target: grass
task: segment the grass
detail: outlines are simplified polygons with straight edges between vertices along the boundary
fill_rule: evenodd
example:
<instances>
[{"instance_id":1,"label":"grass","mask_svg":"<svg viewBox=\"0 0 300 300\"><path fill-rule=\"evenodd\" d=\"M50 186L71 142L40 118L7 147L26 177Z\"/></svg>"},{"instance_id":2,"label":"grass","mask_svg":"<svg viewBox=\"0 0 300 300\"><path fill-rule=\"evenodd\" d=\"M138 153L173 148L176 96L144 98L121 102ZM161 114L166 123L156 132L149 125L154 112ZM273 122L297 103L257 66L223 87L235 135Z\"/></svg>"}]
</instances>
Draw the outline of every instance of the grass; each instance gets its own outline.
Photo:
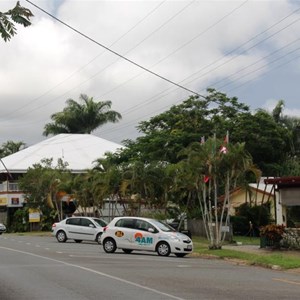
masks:
<instances>
[{"instance_id":1,"label":"grass","mask_svg":"<svg viewBox=\"0 0 300 300\"><path fill-rule=\"evenodd\" d=\"M251 265L257 265L271 268L275 266L282 269L289 269L300 268L300 251L276 250L271 250L267 251L262 249L260 253L252 253L243 249L242 247L237 247L237 249L226 249L226 245L230 245L229 243L225 243L223 249L217 250L208 250L208 241L204 238L197 237L193 237L194 249L194 255L198 255L204 257L211 257L223 259L229 259L241 261L246 264ZM238 237L234 237L234 240L243 244L241 245L257 245L259 250L260 238Z\"/></svg>"}]
</instances>

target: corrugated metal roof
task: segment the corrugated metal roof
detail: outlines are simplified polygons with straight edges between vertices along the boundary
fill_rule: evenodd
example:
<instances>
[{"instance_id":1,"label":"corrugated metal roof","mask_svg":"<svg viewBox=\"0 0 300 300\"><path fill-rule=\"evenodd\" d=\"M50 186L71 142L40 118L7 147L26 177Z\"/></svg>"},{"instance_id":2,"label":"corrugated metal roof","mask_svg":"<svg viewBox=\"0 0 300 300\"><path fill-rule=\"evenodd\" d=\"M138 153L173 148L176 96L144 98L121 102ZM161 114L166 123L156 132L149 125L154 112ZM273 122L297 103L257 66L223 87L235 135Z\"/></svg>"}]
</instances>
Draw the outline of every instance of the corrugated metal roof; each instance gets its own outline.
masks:
<instances>
[{"instance_id":1,"label":"corrugated metal roof","mask_svg":"<svg viewBox=\"0 0 300 300\"><path fill-rule=\"evenodd\" d=\"M279 187L277 188L292 187L300 187L300 177L298 176L290 176L288 177L280 177L268 179L265 179L265 183L268 184L276 185Z\"/></svg>"},{"instance_id":2,"label":"corrugated metal roof","mask_svg":"<svg viewBox=\"0 0 300 300\"><path fill-rule=\"evenodd\" d=\"M94 166L94 161L99 158L103 158L106 152L110 152L114 153L117 149L124 147L119 144L100 138L90 134L59 134L27 148L1 159L5 166L5 167L0 162L0 173L6 173L6 168L11 173L25 173L30 166L31 168L34 164L42 162L40 161L46 158L53 159L53 165L56 166L58 159L62 159L63 161L68 163L68 169L75 173L84 171L90 169Z\"/></svg>"}]
</instances>

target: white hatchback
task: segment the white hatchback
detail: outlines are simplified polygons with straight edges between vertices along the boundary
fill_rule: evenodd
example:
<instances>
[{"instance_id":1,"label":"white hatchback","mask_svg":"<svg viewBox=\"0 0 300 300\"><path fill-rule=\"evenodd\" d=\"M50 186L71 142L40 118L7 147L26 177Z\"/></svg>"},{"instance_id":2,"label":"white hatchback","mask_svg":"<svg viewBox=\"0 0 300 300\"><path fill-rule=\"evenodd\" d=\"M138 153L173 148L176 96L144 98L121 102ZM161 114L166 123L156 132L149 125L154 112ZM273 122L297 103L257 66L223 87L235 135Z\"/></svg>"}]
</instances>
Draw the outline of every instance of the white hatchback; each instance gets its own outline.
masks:
<instances>
[{"instance_id":1,"label":"white hatchback","mask_svg":"<svg viewBox=\"0 0 300 300\"><path fill-rule=\"evenodd\" d=\"M69 239L73 239L78 243L82 242L83 240L88 241L97 241L100 245L101 241L100 238L103 232L103 227L108 224L103 220L98 218L87 217L83 217L79 216L80 217L73 217L67 218L63 220L52 225L52 235L55 236L58 242L65 242Z\"/></svg>"},{"instance_id":2,"label":"white hatchback","mask_svg":"<svg viewBox=\"0 0 300 300\"><path fill-rule=\"evenodd\" d=\"M146 218L134 217L116 217L105 227L101 239L104 251L108 253L114 253L117 249L121 249L126 253L130 253L134 250L157 252L159 256L167 256L172 253L179 257L183 257L193 252L193 241L186 235L177 231L168 225L158 220Z\"/></svg>"}]
</instances>

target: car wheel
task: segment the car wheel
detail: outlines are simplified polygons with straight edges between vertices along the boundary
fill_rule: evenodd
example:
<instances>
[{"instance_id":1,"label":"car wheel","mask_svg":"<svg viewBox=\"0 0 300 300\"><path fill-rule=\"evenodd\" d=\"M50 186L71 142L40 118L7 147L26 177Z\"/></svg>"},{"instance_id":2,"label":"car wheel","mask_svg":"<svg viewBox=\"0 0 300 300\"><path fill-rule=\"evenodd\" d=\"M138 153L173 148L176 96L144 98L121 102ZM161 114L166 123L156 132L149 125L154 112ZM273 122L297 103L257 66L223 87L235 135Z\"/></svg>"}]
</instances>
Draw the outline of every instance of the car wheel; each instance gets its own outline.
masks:
<instances>
[{"instance_id":1,"label":"car wheel","mask_svg":"<svg viewBox=\"0 0 300 300\"><path fill-rule=\"evenodd\" d=\"M67 237L64 231L58 231L56 235L57 241L60 242L66 242L67 238Z\"/></svg>"},{"instance_id":2,"label":"car wheel","mask_svg":"<svg viewBox=\"0 0 300 300\"><path fill-rule=\"evenodd\" d=\"M171 252L169 244L166 242L161 242L157 245L156 250L158 254L158 255L163 256L169 256L170 252Z\"/></svg>"},{"instance_id":3,"label":"car wheel","mask_svg":"<svg viewBox=\"0 0 300 300\"><path fill-rule=\"evenodd\" d=\"M73 240L77 243L81 243L83 241L81 240Z\"/></svg>"},{"instance_id":4,"label":"car wheel","mask_svg":"<svg viewBox=\"0 0 300 300\"><path fill-rule=\"evenodd\" d=\"M174 254L178 257L184 257L188 254L184 253L176 253Z\"/></svg>"},{"instance_id":5,"label":"car wheel","mask_svg":"<svg viewBox=\"0 0 300 300\"><path fill-rule=\"evenodd\" d=\"M101 244L101 237L102 233L98 233L96 237L96 242L99 244Z\"/></svg>"},{"instance_id":6,"label":"car wheel","mask_svg":"<svg viewBox=\"0 0 300 300\"><path fill-rule=\"evenodd\" d=\"M128 249L122 249L123 252L127 254L129 254L134 250Z\"/></svg>"},{"instance_id":7,"label":"car wheel","mask_svg":"<svg viewBox=\"0 0 300 300\"><path fill-rule=\"evenodd\" d=\"M117 247L116 246L116 242L111 238L106 238L103 242L103 248L106 253L113 253L115 252Z\"/></svg>"}]
</instances>

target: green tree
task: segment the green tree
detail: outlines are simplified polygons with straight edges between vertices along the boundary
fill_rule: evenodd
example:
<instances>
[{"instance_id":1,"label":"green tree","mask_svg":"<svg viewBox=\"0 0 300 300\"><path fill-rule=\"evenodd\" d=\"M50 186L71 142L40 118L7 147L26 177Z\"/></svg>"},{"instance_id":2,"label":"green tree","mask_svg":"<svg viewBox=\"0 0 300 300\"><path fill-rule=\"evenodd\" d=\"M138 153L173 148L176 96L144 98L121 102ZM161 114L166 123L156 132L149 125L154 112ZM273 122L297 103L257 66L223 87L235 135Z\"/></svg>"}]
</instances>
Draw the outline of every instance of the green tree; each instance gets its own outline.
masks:
<instances>
[{"instance_id":1,"label":"green tree","mask_svg":"<svg viewBox=\"0 0 300 300\"><path fill-rule=\"evenodd\" d=\"M67 105L62 112L58 112L53 114L50 118L54 121L45 125L43 134L47 136L51 134L54 135L62 133L74 133L89 134L96 129L101 126L109 122L117 122L121 119L121 115L117 112L110 109L112 104L111 101L100 101L98 102L94 101L93 97L88 97L87 95L81 94L80 97L80 104L72 99L67 100Z\"/></svg>"},{"instance_id":2,"label":"green tree","mask_svg":"<svg viewBox=\"0 0 300 300\"><path fill-rule=\"evenodd\" d=\"M223 226L229 226L229 218L228 209L230 205L229 191L236 186L239 178L243 177L245 173L251 171L258 177L260 176L259 170L253 166L251 155L245 149L245 144L241 143L224 145L223 140L219 140L215 138L210 138L204 144L194 143L182 151L181 155L186 157L179 163L180 167L180 171L181 183L179 187L188 191L188 199L192 197L199 200L199 204L201 209L204 225L211 249L220 249L225 238L225 232L222 231ZM224 195L224 201L219 201L219 195ZM226 151L220 151L221 147L226 147Z\"/></svg>"},{"instance_id":3,"label":"green tree","mask_svg":"<svg viewBox=\"0 0 300 300\"><path fill-rule=\"evenodd\" d=\"M233 143L238 142L245 142L245 148L253 156L253 161L262 171L264 176L280 176L283 163L290 152L290 131L284 126L275 122L272 116L267 112L263 110L259 110L254 113L241 114L236 117L230 131L230 139Z\"/></svg>"},{"instance_id":4,"label":"green tree","mask_svg":"<svg viewBox=\"0 0 300 300\"><path fill-rule=\"evenodd\" d=\"M214 134L219 136L234 126L234 119L237 115L245 113L249 111L248 106L238 102L236 97L229 98L223 93L218 92L213 89L208 89L208 95L204 100L194 96L190 97L181 104L172 106L169 110L152 118L148 121L141 122L138 127L143 136L137 138L135 142L128 140L124 142L127 147L122 154L124 160L134 157L146 162L163 160L175 164L178 160L177 154L184 148L188 146L191 142L200 141L202 136L208 137Z\"/></svg>"},{"instance_id":5,"label":"green tree","mask_svg":"<svg viewBox=\"0 0 300 300\"><path fill-rule=\"evenodd\" d=\"M57 162L57 166L53 166L52 159L43 159L41 163L35 164L27 170L27 172L19 181L21 190L24 191L28 208L32 208L39 209L44 217L49 222L47 225L49 230L55 216L62 220L63 216L61 199L56 196L59 191L69 192L72 180L71 179L71 174L66 169L66 164L61 161Z\"/></svg>"},{"instance_id":6,"label":"green tree","mask_svg":"<svg viewBox=\"0 0 300 300\"><path fill-rule=\"evenodd\" d=\"M16 24L14 23L24 25L22 26L27 27L31 25L30 18L34 16L33 15L32 12L28 9L20 5L19 1L18 1L13 9L11 9L6 12L0 12L0 32L2 39L6 42L10 40L17 32L15 25Z\"/></svg>"},{"instance_id":7,"label":"green tree","mask_svg":"<svg viewBox=\"0 0 300 300\"><path fill-rule=\"evenodd\" d=\"M11 141L7 141L5 144L4 142L0 148L0 158L2 158L17 152L25 148L26 144L23 142L22 141L18 142Z\"/></svg>"}]
</instances>

